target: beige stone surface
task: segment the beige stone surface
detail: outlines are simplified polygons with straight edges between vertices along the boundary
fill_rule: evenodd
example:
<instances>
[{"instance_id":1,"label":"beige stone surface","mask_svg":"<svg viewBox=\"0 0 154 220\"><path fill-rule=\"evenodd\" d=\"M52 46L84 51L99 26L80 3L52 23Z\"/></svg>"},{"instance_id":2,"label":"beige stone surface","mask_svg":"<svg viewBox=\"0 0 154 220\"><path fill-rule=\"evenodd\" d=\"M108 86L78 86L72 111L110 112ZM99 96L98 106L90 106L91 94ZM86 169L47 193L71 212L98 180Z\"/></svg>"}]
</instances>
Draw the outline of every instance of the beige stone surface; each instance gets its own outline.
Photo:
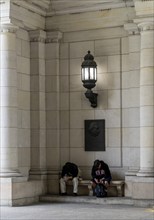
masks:
<instances>
[{"instance_id":1,"label":"beige stone surface","mask_svg":"<svg viewBox=\"0 0 154 220\"><path fill-rule=\"evenodd\" d=\"M114 177L124 179L125 172L134 173L137 179L128 179L126 173L126 184L125 195L137 199L152 199L151 191L153 186L149 179L142 181L139 177L153 175L153 159L154 135L153 113L154 99L153 95L154 85L153 62L154 58L153 47L153 13L151 9L154 0L142 1L136 0L130 6L125 1L115 5L109 9L87 11L83 13L52 15L47 11L48 5L43 1L40 6L24 1L9 7L9 2L2 4L1 51L1 65L0 96L1 153L0 157L1 165L5 170L6 175L16 172L28 178L30 173L30 178L40 180L45 178L50 179L47 183L21 181L21 179L12 183L9 179L4 188L3 196L9 200L5 203L9 204L14 198L19 199L22 204L32 200L38 200L38 196L48 188L49 192L56 193L58 189L58 179L57 175L66 161L76 162L82 169L84 176L89 178L92 165L95 159L102 159L108 163ZM92 108L89 101L85 96L86 90L81 83L81 65L88 50L92 53L97 64L97 83L93 91L98 94L98 108ZM89 152L84 150L84 120L105 119L105 151L95 151ZM4 8L8 14L4 18ZM13 191L13 197L10 196Z\"/></svg>"}]
</instances>

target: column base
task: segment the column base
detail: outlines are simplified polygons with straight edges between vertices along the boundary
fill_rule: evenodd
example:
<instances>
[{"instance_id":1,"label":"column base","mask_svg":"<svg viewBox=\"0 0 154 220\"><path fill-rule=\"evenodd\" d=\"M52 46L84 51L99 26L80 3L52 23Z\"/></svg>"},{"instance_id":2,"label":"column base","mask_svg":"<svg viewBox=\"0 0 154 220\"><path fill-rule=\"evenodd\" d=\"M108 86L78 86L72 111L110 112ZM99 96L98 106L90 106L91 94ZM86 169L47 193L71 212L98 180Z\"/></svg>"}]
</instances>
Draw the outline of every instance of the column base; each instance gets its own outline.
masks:
<instances>
[{"instance_id":1,"label":"column base","mask_svg":"<svg viewBox=\"0 0 154 220\"><path fill-rule=\"evenodd\" d=\"M45 169L31 169L29 172L29 179L32 180L42 180L47 179L47 170Z\"/></svg>"},{"instance_id":2,"label":"column base","mask_svg":"<svg viewBox=\"0 0 154 220\"><path fill-rule=\"evenodd\" d=\"M9 178L14 177L22 177L22 174L17 170L12 170L6 169L8 170L4 169L6 170L1 169L0 172L0 177L3 178L7 178L11 177Z\"/></svg>"},{"instance_id":3,"label":"column base","mask_svg":"<svg viewBox=\"0 0 154 220\"><path fill-rule=\"evenodd\" d=\"M154 177L149 177L129 176L125 176L125 196L134 199L152 200L154 200Z\"/></svg>"},{"instance_id":4,"label":"column base","mask_svg":"<svg viewBox=\"0 0 154 220\"><path fill-rule=\"evenodd\" d=\"M138 169L133 168L135 169L131 168L124 174L127 176L136 176L138 172Z\"/></svg>"},{"instance_id":5,"label":"column base","mask_svg":"<svg viewBox=\"0 0 154 220\"><path fill-rule=\"evenodd\" d=\"M35 203L39 201L39 196L44 194L47 192L46 188L46 181L41 180L29 181L28 182L27 177L14 177L12 178L0 178L0 205L3 206L16 206L27 205Z\"/></svg>"},{"instance_id":6,"label":"column base","mask_svg":"<svg viewBox=\"0 0 154 220\"><path fill-rule=\"evenodd\" d=\"M142 177L154 177L154 170L148 170L150 171L144 170L140 170L137 174L137 176Z\"/></svg>"}]
</instances>

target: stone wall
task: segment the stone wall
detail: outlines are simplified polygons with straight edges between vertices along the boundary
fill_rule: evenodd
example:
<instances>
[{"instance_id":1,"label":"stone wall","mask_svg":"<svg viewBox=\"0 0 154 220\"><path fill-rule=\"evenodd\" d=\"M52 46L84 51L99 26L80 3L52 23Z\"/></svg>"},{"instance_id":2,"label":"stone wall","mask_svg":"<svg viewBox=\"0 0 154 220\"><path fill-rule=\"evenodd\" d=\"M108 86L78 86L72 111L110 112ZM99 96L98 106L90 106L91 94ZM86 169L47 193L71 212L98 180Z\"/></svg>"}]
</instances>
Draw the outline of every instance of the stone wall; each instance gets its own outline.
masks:
<instances>
[{"instance_id":1,"label":"stone wall","mask_svg":"<svg viewBox=\"0 0 154 220\"><path fill-rule=\"evenodd\" d=\"M125 192L126 196L137 199L152 199L154 195L147 190L149 186L153 188L153 171L154 167L153 160L154 151L153 128L153 88L154 84L153 79L153 13L150 9L153 4L153 0L149 1L134 1L134 7L117 8L94 12L53 16L45 18L45 15L22 8L17 4L7 2L2 5L1 44L1 101L0 105L1 109L1 156L1 169L0 175L2 179L2 191L8 187L11 193L14 188L18 190L18 199L12 194L4 194L4 204L12 204L11 201L20 199L23 204L22 197L30 201L38 200L38 194L47 192L55 194L59 192L59 173L65 162L71 161L77 164L82 171L83 178L90 178L91 167L95 159L102 159L109 165L114 179L126 179ZM98 78L94 91L98 93L98 107L93 109L84 95L85 91L81 81L81 62L89 49L97 62ZM88 152L84 150L84 123L85 119L105 119L105 141L106 147L105 151L99 151ZM24 181L27 190L30 184L30 189L24 196L21 187ZM39 193L30 195L36 183ZM143 187L147 193L141 195Z\"/></svg>"},{"instance_id":2,"label":"stone wall","mask_svg":"<svg viewBox=\"0 0 154 220\"><path fill-rule=\"evenodd\" d=\"M135 154L139 153L139 142L137 142L139 133L139 129L134 132L129 131L130 121L126 115L126 112L132 111L134 115L132 121L134 128L138 127L139 119L134 116L138 113L139 101L138 97L139 91L139 72L132 73L132 77L128 76L129 72L129 60L128 41L127 34L123 28L118 27L116 28L112 28L75 32L64 33L64 41L60 45L60 97L63 97L60 99L61 131L61 136L62 138L60 147L61 149L61 165L68 160L74 161L75 162L84 169L88 169L88 172L93 163L96 158L102 159L108 163L116 177L120 178L124 177L124 171L130 166L135 167L139 167L139 158L134 159L131 154ZM81 65L84 56L89 49L94 56L98 66L98 80L95 90L98 94L98 107L95 109L91 108L89 101L84 96L85 90L82 85L81 78ZM85 152L84 147L84 119L105 119L106 125L106 152ZM134 63L139 66L138 52L135 58ZM133 101L128 97L130 94L130 84L133 88L131 92L131 96L134 97ZM130 132L134 135L131 139L128 136ZM128 83L128 77L134 84ZM129 149L132 149L133 146L133 152L130 153ZM128 143L129 139L132 143ZM118 174L116 173L118 168Z\"/></svg>"}]
</instances>

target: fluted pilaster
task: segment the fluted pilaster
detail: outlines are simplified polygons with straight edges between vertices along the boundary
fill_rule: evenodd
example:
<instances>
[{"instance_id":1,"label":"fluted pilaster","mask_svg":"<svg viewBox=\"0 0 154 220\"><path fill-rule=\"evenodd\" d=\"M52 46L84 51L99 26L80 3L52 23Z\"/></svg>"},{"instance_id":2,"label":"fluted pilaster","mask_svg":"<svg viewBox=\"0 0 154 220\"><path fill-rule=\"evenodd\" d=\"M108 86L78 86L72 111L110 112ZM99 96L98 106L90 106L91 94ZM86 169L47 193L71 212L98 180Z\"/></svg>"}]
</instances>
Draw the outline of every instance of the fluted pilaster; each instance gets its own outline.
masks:
<instances>
[{"instance_id":1,"label":"fluted pilaster","mask_svg":"<svg viewBox=\"0 0 154 220\"><path fill-rule=\"evenodd\" d=\"M30 178L33 179L41 179L45 177L46 171L46 121L45 92L45 46L46 32L45 32L41 30L37 30L33 31L29 32L30 39L31 69L31 81L30 85L31 91L31 161Z\"/></svg>"},{"instance_id":2,"label":"fluted pilaster","mask_svg":"<svg viewBox=\"0 0 154 220\"><path fill-rule=\"evenodd\" d=\"M0 84L0 106L1 110L0 115L0 128L1 126L0 134L0 139L1 137L0 144L1 152L0 159L1 163L0 170L0 177L8 177L21 176L18 170L18 136L17 113L18 105L17 98L18 100L17 90L17 86L16 53L16 32L18 27L11 25L5 25L1 26L0 33L0 39L1 37L0 46L1 53L0 58L1 68L0 77L1 75Z\"/></svg>"}]
</instances>

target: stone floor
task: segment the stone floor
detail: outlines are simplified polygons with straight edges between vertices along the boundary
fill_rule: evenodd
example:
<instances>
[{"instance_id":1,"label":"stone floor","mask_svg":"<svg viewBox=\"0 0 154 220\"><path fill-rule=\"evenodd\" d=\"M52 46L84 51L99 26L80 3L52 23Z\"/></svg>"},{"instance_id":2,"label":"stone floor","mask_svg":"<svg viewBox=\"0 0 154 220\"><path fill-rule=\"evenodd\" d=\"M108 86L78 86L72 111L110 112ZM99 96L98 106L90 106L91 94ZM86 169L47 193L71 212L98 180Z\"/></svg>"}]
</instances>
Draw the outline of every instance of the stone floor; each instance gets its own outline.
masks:
<instances>
[{"instance_id":1,"label":"stone floor","mask_svg":"<svg viewBox=\"0 0 154 220\"><path fill-rule=\"evenodd\" d=\"M140 207L154 207L154 201L152 200L145 200L133 199L125 197L112 197L98 198L94 196L79 196L75 197L70 195L68 196L50 195L43 195L45 196L41 196L40 199L41 202L52 202L50 203L58 202L63 203L67 202L74 203L81 203L96 204L103 205L101 206L108 205L130 205Z\"/></svg>"},{"instance_id":2,"label":"stone floor","mask_svg":"<svg viewBox=\"0 0 154 220\"><path fill-rule=\"evenodd\" d=\"M130 205L126 205L106 204L102 205L101 203L97 204L89 203L89 204L81 202L80 203L68 202L40 202L40 203L33 205L17 207L0 207L0 220L154 220L154 208L145 208L137 207Z\"/></svg>"}]
</instances>

